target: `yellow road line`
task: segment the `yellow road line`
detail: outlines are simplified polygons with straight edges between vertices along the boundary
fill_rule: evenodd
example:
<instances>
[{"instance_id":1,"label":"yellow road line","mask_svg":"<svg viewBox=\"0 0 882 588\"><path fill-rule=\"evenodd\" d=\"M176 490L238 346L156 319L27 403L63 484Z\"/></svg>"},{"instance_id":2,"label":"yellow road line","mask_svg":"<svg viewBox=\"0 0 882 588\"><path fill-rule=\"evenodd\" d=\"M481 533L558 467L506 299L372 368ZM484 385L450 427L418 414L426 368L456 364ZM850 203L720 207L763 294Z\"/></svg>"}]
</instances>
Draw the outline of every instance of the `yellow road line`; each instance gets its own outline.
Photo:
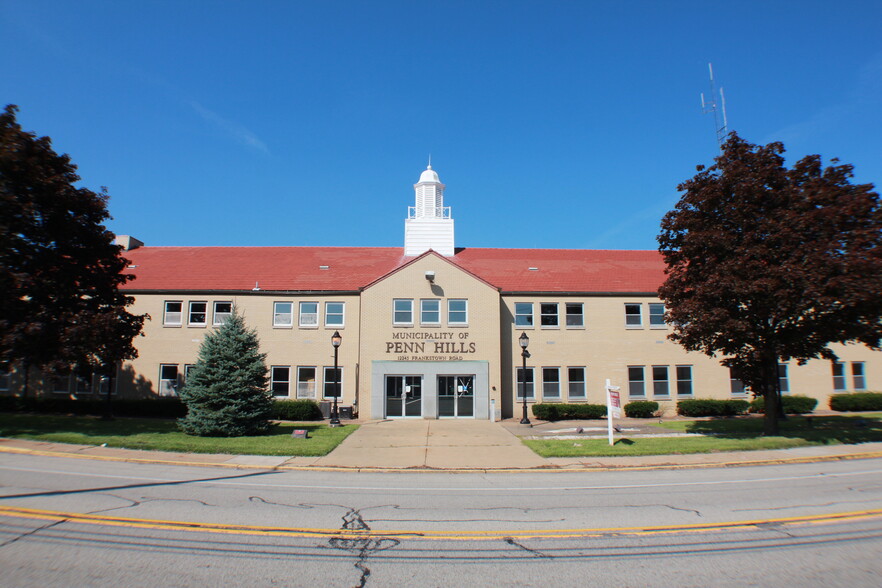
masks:
<instances>
[{"instance_id":1,"label":"yellow road line","mask_svg":"<svg viewBox=\"0 0 882 588\"><path fill-rule=\"evenodd\" d=\"M328 528L293 528L266 526L241 525L188 521L175 521L131 518L26 508L10 506L0 506L0 515L12 517L99 525L183 531L268 536L313 537L331 537L349 539L388 538L436 540L499 540L509 538L569 538L611 535L643 535L706 532L751 528L770 525L802 525L840 522L882 517L882 509L878 509L796 517L723 522L702 524L600 528L472 531L402 530L352 530Z\"/></svg>"}]
</instances>

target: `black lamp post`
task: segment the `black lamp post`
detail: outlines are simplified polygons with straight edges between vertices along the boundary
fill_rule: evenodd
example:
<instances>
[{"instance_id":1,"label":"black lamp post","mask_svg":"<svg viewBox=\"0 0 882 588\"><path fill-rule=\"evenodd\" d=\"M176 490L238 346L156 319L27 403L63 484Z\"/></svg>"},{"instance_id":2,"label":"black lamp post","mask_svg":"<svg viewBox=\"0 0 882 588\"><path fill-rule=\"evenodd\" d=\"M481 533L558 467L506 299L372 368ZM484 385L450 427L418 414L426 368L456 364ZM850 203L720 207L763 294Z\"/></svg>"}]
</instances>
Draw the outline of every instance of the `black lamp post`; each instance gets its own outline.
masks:
<instances>
[{"instance_id":1,"label":"black lamp post","mask_svg":"<svg viewBox=\"0 0 882 588\"><path fill-rule=\"evenodd\" d=\"M531 356L527 350L529 342L529 338L524 331L519 338L518 342L522 350L523 365L522 374L522 388L523 410L522 418L519 424L530 424L530 421L527 415L527 401L526 390L527 386L526 377L526 359Z\"/></svg>"},{"instance_id":2,"label":"black lamp post","mask_svg":"<svg viewBox=\"0 0 882 588\"><path fill-rule=\"evenodd\" d=\"M337 427L341 426L338 413L338 407L337 403L340 392L339 387L338 358L338 349L342 342L342 338L338 331L335 331L331 339L334 350L334 393L333 406L329 426L333 427Z\"/></svg>"}]
</instances>

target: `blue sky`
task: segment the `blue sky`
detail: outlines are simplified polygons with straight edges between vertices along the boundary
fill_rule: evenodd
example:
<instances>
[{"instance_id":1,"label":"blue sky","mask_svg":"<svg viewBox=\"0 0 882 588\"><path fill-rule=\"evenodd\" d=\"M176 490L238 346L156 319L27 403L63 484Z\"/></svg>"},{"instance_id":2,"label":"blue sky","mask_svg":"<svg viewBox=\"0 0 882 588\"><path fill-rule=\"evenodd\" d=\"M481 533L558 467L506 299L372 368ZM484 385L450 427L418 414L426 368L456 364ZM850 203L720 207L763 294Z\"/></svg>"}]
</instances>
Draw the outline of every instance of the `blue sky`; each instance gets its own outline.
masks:
<instances>
[{"instance_id":1,"label":"blue sky","mask_svg":"<svg viewBox=\"0 0 882 588\"><path fill-rule=\"evenodd\" d=\"M109 188L112 231L136 236L150 245L303 245L402 246L406 207L413 204L413 187L431 154L456 220L456 246L630 249L655 249L660 217L678 200L676 186L717 153L712 116L702 114L698 94L708 91L708 61L726 95L729 127L753 143L784 141L789 162L813 152L855 165L855 181L882 184L882 1L647 2L543 1L478 2L362 1L93 1L0 0L1 102L18 104L23 128L51 137L56 150L70 154L87 188Z\"/></svg>"}]
</instances>

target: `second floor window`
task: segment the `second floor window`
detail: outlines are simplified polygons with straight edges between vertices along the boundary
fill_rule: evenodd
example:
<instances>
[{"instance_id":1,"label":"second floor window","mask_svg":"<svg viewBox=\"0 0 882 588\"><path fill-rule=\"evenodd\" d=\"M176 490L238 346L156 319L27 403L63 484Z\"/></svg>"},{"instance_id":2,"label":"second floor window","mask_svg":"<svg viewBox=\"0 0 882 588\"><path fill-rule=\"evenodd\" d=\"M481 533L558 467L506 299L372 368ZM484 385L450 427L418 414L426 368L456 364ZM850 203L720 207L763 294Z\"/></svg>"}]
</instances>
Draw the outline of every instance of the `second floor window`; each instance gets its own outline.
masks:
<instances>
[{"instance_id":1,"label":"second floor window","mask_svg":"<svg viewBox=\"0 0 882 588\"><path fill-rule=\"evenodd\" d=\"M528 302L519 302L515 304L515 325L518 327L533 327L533 304Z\"/></svg>"},{"instance_id":2,"label":"second floor window","mask_svg":"<svg viewBox=\"0 0 882 588\"><path fill-rule=\"evenodd\" d=\"M649 319L651 328L663 328L667 326L664 319L665 309L665 305L661 303L649 303Z\"/></svg>"},{"instance_id":3,"label":"second floor window","mask_svg":"<svg viewBox=\"0 0 882 588\"><path fill-rule=\"evenodd\" d=\"M165 301L164 316L163 322L165 325L178 326L182 324L182 301Z\"/></svg>"},{"instance_id":4,"label":"second floor window","mask_svg":"<svg viewBox=\"0 0 882 588\"><path fill-rule=\"evenodd\" d=\"M344 302L327 302L325 305L325 325L331 327L344 327Z\"/></svg>"},{"instance_id":5,"label":"second floor window","mask_svg":"<svg viewBox=\"0 0 882 588\"><path fill-rule=\"evenodd\" d=\"M558 308L558 303L540 303L540 314L541 326L546 327L559 327Z\"/></svg>"},{"instance_id":6,"label":"second floor window","mask_svg":"<svg viewBox=\"0 0 882 588\"><path fill-rule=\"evenodd\" d=\"M207 323L207 302L189 302L189 315L188 324L192 326L205 326Z\"/></svg>"},{"instance_id":7,"label":"second floor window","mask_svg":"<svg viewBox=\"0 0 882 588\"><path fill-rule=\"evenodd\" d=\"M299 325L303 327L314 327L318 326L318 302L300 302L299 307Z\"/></svg>"},{"instance_id":8,"label":"second floor window","mask_svg":"<svg viewBox=\"0 0 882 588\"><path fill-rule=\"evenodd\" d=\"M219 301L214 303L213 325L217 326L221 326L228 320L232 313L232 302L223 302Z\"/></svg>"},{"instance_id":9,"label":"second floor window","mask_svg":"<svg viewBox=\"0 0 882 588\"><path fill-rule=\"evenodd\" d=\"M572 303L568 302L566 305L566 326L570 328L582 327L584 326L583 303Z\"/></svg>"},{"instance_id":10,"label":"second floor window","mask_svg":"<svg viewBox=\"0 0 882 588\"><path fill-rule=\"evenodd\" d=\"M642 327L642 313L640 304L630 303L625 305L625 311L626 327L631 328L638 328Z\"/></svg>"},{"instance_id":11,"label":"second floor window","mask_svg":"<svg viewBox=\"0 0 882 588\"><path fill-rule=\"evenodd\" d=\"M293 324L293 302L274 302L273 325L277 327L291 327Z\"/></svg>"}]
</instances>

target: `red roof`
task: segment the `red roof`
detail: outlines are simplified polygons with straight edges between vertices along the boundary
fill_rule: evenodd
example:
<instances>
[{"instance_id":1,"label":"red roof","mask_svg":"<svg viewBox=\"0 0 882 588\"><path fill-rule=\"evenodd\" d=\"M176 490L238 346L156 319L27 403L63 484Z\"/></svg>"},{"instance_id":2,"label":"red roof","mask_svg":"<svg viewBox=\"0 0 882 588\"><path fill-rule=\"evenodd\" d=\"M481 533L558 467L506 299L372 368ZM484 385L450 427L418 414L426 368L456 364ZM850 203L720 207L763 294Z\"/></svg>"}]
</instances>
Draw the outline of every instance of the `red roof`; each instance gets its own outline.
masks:
<instances>
[{"instance_id":1,"label":"red roof","mask_svg":"<svg viewBox=\"0 0 882 588\"><path fill-rule=\"evenodd\" d=\"M357 291L414 259L403 255L403 248L339 247L149 247L145 246L122 253L131 262L127 272L138 277L124 286L124 290L195 291L247 291L257 287L265 291ZM664 279L664 265L659 253L654 251L630 251L466 248L458 251L450 261L505 292L578 292L593 293L655 292Z\"/></svg>"}]
</instances>

